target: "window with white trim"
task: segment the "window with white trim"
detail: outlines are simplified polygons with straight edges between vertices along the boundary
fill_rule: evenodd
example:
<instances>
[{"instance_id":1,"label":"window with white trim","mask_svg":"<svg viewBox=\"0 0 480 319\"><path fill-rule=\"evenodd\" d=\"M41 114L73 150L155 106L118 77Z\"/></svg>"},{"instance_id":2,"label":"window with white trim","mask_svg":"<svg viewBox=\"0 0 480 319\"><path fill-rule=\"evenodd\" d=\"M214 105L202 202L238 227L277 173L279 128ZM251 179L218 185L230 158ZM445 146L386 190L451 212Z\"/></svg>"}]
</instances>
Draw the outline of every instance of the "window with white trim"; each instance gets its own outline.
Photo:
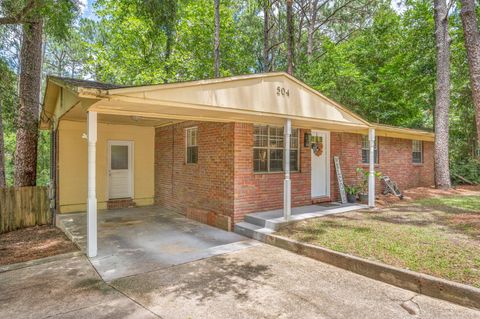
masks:
<instances>
[{"instance_id":1,"label":"window with white trim","mask_svg":"<svg viewBox=\"0 0 480 319\"><path fill-rule=\"evenodd\" d=\"M415 163L423 163L423 142L418 140L412 140L412 162Z\"/></svg>"},{"instance_id":2,"label":"window with white trim","mask_svg":"<svg viewBox=\"0 0 480 319\"><path fill-rule=\"evenodd\" d=\"M193 164L198 162L198 149L197 140L198 128L196 127L186 128L186 163L191 164Z\"/></svg>"},{"instance_id":3,"label":"window with white trim","mask_svg":"<svg viewBox=\"0 0 480 319\"><path fill-rule=\"evenodd\" d=\"M365 136L362 136L362 163L366 163L367 164L370 162L369 157L370 159L369 139L367 135L363 135ZM379 163L378 150L378 137L375 138L374 149L374 163L377 164Z\"/></svg>"},{"instance_id":4,"label":"window with white trim","mask_svg":"<svg viewBox=\"0 0 480 319\"><path fill-rule=\"evenodd\" d=\"M254 140L253 155L253 168L254 172L279 172L283 171L284 139L284 131L283 127L279 127L262 125L254 125L254 132L253 136ZM299 133L298 129L292 129L292 132L290 140L290 171L298 171L299 163Z\"/></svg>"}]
</instances>

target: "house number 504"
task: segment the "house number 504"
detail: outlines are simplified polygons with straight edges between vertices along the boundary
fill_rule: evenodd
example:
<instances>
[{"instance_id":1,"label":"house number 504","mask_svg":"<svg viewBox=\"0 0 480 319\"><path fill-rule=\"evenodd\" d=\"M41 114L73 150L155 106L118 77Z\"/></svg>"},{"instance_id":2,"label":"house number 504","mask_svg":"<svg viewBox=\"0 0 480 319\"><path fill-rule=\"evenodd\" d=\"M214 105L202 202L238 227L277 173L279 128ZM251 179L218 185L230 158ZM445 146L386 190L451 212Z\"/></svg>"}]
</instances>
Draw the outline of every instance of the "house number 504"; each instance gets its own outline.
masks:
<instances>
[{"instance_id":1,"label":"house number 504","mask_svg":"<svg viewBox=\"0 0 480 319\"><path fill-rule=\"evenodd\" d=\"M277 86L277 96L285 96L289 97L289 89L285 89L284 87Z\"/></svg>"}]
</instances>

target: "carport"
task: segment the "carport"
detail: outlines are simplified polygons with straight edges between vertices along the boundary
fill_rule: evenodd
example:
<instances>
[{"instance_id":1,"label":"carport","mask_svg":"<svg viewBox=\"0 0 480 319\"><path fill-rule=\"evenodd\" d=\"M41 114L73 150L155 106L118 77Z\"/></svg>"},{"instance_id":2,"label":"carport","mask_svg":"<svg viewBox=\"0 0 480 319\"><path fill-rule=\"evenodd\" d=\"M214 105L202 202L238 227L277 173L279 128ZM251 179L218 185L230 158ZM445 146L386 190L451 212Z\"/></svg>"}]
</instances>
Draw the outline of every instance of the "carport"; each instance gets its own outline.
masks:
<instances>
[{"instance_id":1,"label":"carport","mask_svg":"<svg viewBox=\"0 0 480 319\"><path fill-rule=\"evenodd\" d=\"M103 279L107 281L169 267L249 247L258 243L232 232L228 232L194 221L176 213L154 206L105 211L98 214L98 254L90 260ZM87 225L86 213L59 215L57 225L85 252L87 247Z\"/></svg>"}]
</instances>

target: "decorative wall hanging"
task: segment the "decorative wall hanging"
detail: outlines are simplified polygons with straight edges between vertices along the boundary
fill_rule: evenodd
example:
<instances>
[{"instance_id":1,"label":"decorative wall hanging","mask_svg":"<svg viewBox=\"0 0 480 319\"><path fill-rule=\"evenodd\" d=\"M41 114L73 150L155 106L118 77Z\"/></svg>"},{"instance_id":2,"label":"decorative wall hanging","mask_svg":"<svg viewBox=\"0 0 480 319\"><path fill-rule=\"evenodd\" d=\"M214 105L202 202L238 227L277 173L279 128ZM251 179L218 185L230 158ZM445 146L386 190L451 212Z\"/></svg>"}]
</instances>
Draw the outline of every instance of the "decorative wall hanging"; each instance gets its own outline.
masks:
<instances>
[{"instance_id":1,"label":"decorative wall hanging","mask_svg":"<svg viewBox=\"0 0 480 319\"><path fill-rule=\"evenodd\" d=\"M323 153L324 146L323 141L323 137L321 136L312 136L311 139L311 147L314 154L318 157L320 157Z\"/></svg>"}]
</instances>

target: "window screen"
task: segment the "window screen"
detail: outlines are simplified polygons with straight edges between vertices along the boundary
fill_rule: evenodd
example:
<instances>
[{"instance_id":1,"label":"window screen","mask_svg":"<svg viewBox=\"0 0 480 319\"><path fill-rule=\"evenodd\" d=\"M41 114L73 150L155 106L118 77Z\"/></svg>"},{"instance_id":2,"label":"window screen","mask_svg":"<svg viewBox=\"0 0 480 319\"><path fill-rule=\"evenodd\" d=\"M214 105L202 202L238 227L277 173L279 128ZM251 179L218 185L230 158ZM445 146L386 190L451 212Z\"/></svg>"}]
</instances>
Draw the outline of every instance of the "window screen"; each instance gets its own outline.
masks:
<instances>
[{"instance_id":1,"label":"window screen","mask_svg":"<svg viewBox=\"0 0 480 319\"><path fill-rule=\"evenodd\" d=\"M412 162L415 163L422 163L423 161L423 143L422 141L414 140L412 142Z\"/></svg>"},{"instance_id":2,"label":"window screen","mask_svg":"<svg viewBox=\"0 0 480 319\"><path fill-rule=\"evenodd\" d=\"M129 165L128 146L126 145L111 145L111 169L118 170L125 169L129 169Z\"/></svg>"}]
</instances>

